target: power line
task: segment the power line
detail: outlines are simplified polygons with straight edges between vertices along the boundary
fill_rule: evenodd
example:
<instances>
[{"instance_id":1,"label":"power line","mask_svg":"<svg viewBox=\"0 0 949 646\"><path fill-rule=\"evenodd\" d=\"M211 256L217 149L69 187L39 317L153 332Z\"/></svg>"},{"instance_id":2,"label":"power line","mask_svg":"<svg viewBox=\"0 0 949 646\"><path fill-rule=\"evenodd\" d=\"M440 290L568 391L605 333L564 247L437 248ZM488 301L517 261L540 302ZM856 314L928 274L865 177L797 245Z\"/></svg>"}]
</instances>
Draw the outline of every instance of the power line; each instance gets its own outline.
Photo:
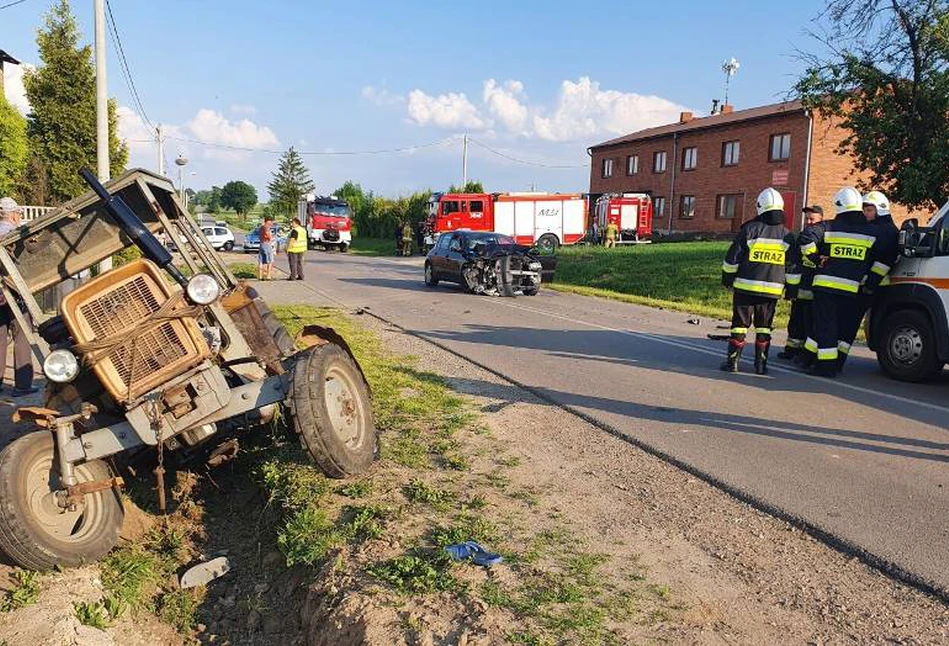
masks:
<instances>
[{"instance_id":1,"label":"power line","mask_svg":"<svg viewBox=\"0 0 949 646\"><path fill-rule=\"evenodd\" d=\"M155 127L148 117L133 78L114 17L109 0L106 0L105 5L106 5L111 33L115 42L117 51L119 55L120 66L122 69L132 98L136 106L144 121L154 130Z\"/></svg>"},{"instance_id":2,"label":"power line","mask_svg":"<svg viewBox=\"0 0 949 646\"><path fill-rule=\"evenodd\" d=\"M457 138L453 136L437 141L423 144L394 148L384 149L353 151L296 151L299 155L318 156L350 156L391 154L407 152L439 146L453 141ZM272 154L284 154L286 150L268 149L239 146L209 142L175 136L167 135L166 139L214 148L247 152L260 152Z\"/></svg>"},{"instance_id":3,"label":"power line","mask_svg":"<svg viewBox=\"0 0 949 646\"><path fill-rule=\"evenodd\" d=\"M468 137L468 141L474 143L480 147L498 156L517 163L545 168L558 169L568 169L587 168L587 165L573 165L551 164L526 160L514 157L498 151L475 139Z\"/></svg>"},{"instance_id":4,"label":"power line","mask_svg":"<svg viewBox=\"0 0 949 646\"><path fill-rule=\"evenodd\" d=\"M16 0L3 5L0 5L0 10L6 9L23 3L24 2L26 2L26 0Z\"/></svg>"}]
</instances>

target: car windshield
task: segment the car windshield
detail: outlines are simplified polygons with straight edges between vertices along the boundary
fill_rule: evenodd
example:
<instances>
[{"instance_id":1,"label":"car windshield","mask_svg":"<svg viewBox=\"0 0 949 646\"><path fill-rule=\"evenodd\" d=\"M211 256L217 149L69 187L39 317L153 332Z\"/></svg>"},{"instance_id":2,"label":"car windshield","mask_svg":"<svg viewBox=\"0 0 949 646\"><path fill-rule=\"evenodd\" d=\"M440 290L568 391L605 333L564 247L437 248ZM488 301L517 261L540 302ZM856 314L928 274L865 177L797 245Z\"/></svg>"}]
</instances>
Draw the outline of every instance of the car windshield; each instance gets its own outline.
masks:
<instances>
[{"instance_id":1,"label":"car windshield","mask_svg":"<svg viewBox=\"0 0 949 646\"><path fill-rule=\"evenodd\" d=\"M310 206L310 211L311 215L317 215L331 217L345 218L350 217L351 213L348 205L319 203L315 203Z\"/></svg>"},{"instance_id":2,"label":"car windshield","mask_svg":"<svg viewBox=\"0 0 949 646\"><path fill-rule=\"evenodd\" d=\"M481 243L486 244L511 245L516 244L516 241L510 236L492 233L487 233L483 234L473 235L468 237L468 247L470 250L474 250L475 246Z\"/></svg>"}]
</instances>

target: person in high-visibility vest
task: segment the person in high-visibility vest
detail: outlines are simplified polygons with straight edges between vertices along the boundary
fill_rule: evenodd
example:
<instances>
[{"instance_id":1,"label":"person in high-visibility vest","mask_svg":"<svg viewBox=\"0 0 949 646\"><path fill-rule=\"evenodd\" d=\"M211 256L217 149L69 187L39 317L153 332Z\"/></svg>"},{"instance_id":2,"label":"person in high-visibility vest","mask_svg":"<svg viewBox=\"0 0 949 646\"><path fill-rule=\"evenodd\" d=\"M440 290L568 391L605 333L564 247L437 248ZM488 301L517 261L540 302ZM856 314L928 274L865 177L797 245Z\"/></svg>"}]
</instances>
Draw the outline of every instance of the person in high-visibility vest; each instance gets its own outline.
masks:
<instances>
[{"instance_id":1,"label":"person in high-visibility vest","mask_svg":"<svg viewBox=\"0 0 949 646\"><path fill-rule=\"evenodd\" d=\"M293 218L291 222L291 230L288 241L287 252L290 274L289 280L304 280L303 269L304 257L307 250L307 233L299 218Z\"/></svg>"},{"instance_id":2,"label":"person in high-visibility vest","mask_svg":"<svg viewBox=\"0 0 949 646\"><path fill-rule=\"evenodd\" d=\"M613 221L609 221L605 230L605 247L614 247L619 233L619 226Z\"/></svg>"}]
</instances>

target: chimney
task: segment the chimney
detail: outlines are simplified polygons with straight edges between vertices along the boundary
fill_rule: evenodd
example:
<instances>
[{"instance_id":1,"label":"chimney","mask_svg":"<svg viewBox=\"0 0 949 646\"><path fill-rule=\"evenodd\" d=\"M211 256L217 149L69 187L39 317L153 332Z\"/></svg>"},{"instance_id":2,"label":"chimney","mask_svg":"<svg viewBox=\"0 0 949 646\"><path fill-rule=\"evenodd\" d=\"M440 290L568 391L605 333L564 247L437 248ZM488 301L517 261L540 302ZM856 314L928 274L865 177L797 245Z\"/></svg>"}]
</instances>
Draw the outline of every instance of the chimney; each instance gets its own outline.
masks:
<instances>
[{"instance_id":1,"label":"chimney","mask_svg":"<svg viewBox=\"0 0 949 646\"><path fill-rule=\"evenodd\" d=\"M727 103L722 105L721 109L721 113L724 114L730 114L734 112L734 106L731 104L727 104Z\"/></svg>"},{"instance_id":2,"label":"chimney","mask_svg":"<svg viewBox=\"0 0 949 646\"><path fill-rule=\"evenodd\" d=\"M715 115L719 113L719 100L717 99L713 99L712 102L712 106L710 114Z\"/></svg>"},{"instance_id":3,"label":"chimney","mask_svg":"<svg viewBox=\"0 0 949 646\"><path fill-rule=\"evenodd\" d=\"M680 113L680 124L684 124L690 122L693 118L693 113L689 111L685 111Z\"/></svg>"}]
</instances>

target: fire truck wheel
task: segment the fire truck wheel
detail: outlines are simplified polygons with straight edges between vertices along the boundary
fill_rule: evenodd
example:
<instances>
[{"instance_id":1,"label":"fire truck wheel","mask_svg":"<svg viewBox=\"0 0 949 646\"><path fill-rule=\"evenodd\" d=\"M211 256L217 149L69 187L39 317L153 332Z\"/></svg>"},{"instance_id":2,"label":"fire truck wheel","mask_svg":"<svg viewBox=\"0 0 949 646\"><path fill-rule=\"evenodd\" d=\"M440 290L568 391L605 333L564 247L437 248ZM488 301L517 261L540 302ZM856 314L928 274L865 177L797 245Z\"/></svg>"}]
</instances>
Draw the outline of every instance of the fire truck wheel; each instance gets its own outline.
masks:
<instances>
[{"instance_id":1,"label":"fire truck wheel","mask_svg":"<svg viewBox=\"0 0 949 646\"><path fill-rule=\"evenodd\" d=\"M921 312L913 310L904 310L895 312L886 317L882 325L880 346L877 352L878 363L888 375L898 380L912 382L920 382L934 378L941 370L943 365L937 357L935 336L929 318Z\"/></svg>"},{"instance_id":2,"label":"fire truck wheel","mask_svg":"<svg viewBox=\"0 0 949 646\"><path fill-rule=\"evenodd\" d=\"M535 286L531 287L527 287L522 290L522 293L526 296L536 296L539 292L539 287Z\"/></svg>"},{"instance_id":3,"label":"fire truck wheel","mask_svg":"<svg viewBox=\"0 0 949 646\"><path fill-rule=\"evenodd\" d=\"M349 247L346 243L341 243L338 247L339 251L343 253L347 252Z\"/></svg>"},{"instance_id":4,"label":"fire truck wheel","mask_svg":"<svg viewBox=\"0 0 949 646\"><path fill-rule=\"evenodd\" d=\"M291 397L294 430L300 435L303 446L326 475L333 478L342 478L362 473L369 468L376 456L377 441L368 386L349 354L336 344L326 343L301 353L293 370Z\"/></svg>"},{"instance_id":5,"label":"fire truck wheel","mask_svg":"<svg viewBox=\"0 0 949 646\"><path fill-rule=\"evenodd\" d=\"M439 282L439 278L435 274L431 262L426 262L424 268L424 281L426 286L433 287L437 286Z\"/></svg>"},{"instance_id":6,"label":"fire truck wheel","mask_svg":"<svg viewBox=\"0 0 949 646\"><path fill-rule=\"evenodd\" d=\"M541 236L537 242L537 246L543 253L555 253L560 245L560 243L556 235L548 233Z\"/></svg>"},{"instance_id":7,"label":"fire truck wheel","mask_svg":"<svg viewBox=\"0 0 949 646\"><path fill-rule=\"evenodd\" d=\"M124 514L119 494L112 488L85 495L74 511L65 510L58 504L59 484L58 461L51 432L39 431L20 437L0 452L0 548L21 567L37 570L47 570L57 567L72 567L94 562L108 553L118 542ZM75 473L80 483L106 480L113 476L106 462L94 460L75 466Z\"/></svg>"}]
</instances>

